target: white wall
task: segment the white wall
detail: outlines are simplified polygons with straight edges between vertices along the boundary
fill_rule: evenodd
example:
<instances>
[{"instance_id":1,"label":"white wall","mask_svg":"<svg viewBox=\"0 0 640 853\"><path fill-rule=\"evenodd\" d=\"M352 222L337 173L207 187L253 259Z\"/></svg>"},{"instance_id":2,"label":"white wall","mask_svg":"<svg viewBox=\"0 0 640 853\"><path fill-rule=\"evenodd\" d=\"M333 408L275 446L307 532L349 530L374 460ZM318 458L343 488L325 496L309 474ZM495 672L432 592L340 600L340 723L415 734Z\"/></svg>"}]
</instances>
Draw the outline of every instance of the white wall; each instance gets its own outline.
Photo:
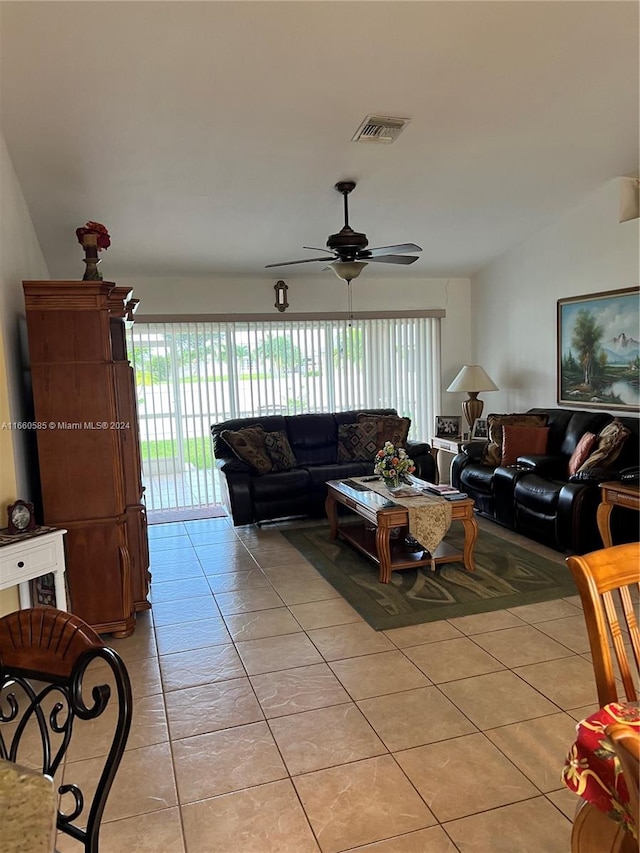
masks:
<instances>
[{"instance_id":1,"label":"white wall","mask_svg":"<svg viewBox=\"0 0 640 853\"><path fill-rule=\"evenodd\" d=\"M347 285L329 272L311 276L291 276L281 271L279 276L274 275L255 278L164 279L132 277L125 282L134 288L135 297L141 300L137 315L151 319L153 315L176 315L272 313L276 317L274 285L280 276L290 287L287 296L290 306L285 316L309 312L347 312ZM406 310L445 309L446 315L442 322L441 363L444 390L463 364L469 361L471 353L470 279L445 279L409 278L406 272L393 279L367 275L366 269L352 285L354 312L399 309ZM452 395L443 391L440 412L457 415L463 395Z\"/></svg>"},{"instance_id":2,"label":"white wall","mask_svg":"<svg viewBox=\"0 0 640 853\"><path fill-rule=\"evenodd\" d=\"M556 378L556 317L557 299L635 286L639 285L639 220L619 224L619 180L613 180L604 185L595 193L552 225L484 268L471 281L471 306L473 321L473 359L483 365L501 391L479 395L485 402L484 413L522 411L534 406L557 407Z\"/></svg>"},{"instance_id":3,"label":"white wall","mask_svg":"<svg viewBox=\"0 0 640 853\"><path fill-rule=\"evenodd\" d=\"M6 364L6 378L9 408L12 422L24 420L22 396L22 377L18 320L25 317L22 280L49 279L48 270L2 134L0 134L0 325ZM19 498L29 498L25 448L22 441L23 433L15 432L13 438L15 477ZM2 460L3 467L8 460Z\"/></svg>"},{"instance_id":4,"label":"white wall","mask_svg":"<svg viewBox=\"0 0 640 853\"><path fill-rule=\"evenodd\" d=\"M0 444L0 528L6 524L6 506L18 497L25 499L30 497L28 486L26 449L24 441L24 433L3 428L4 423L23 419L21 395L21 373L17 323L20 316L24 316L24 302L21 282L23 278L48 278L48 272L3 138L0 133ZM0 615L15 611L19 603L16 587L0 591Z\"/></svg>"}]
</instances>

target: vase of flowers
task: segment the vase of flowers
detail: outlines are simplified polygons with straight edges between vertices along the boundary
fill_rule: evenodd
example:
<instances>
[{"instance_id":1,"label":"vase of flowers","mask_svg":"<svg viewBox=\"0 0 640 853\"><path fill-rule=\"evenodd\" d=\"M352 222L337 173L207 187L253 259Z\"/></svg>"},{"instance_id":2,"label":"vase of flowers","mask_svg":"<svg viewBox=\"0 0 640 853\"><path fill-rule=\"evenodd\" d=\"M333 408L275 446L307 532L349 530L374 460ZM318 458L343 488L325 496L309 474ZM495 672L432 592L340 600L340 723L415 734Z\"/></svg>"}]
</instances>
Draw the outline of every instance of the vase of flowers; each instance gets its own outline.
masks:
<instances>
[{"instance_id":1,"label":"vase of flowers","mask_svg":"<svg viewBox=\"0 0 640 853\"><path fill-rule=\"evenodd\" d=\"M412 460L408 456L404 448L396 448L394 444L388 441L384 445L382 449L378 450L374 458L374 472L380 476L387 487L391 490L399 487L403 482L409 482L408 475L415 471L415 466Z\"/></svg>"},{"instance_id":2,"label":"vase of flowers","mask_svg":"<svg viewBox=\"0 0 640 853\"><path fill-rule=\"evenodd\" d=\"M89 221L83 227L76 229L76 234L78 241L83 247L85 251L85 255L84 262L86 266L85 272L83 276L83 280L94 281L101 281L102 278L97 265L101 262L97 254L110 246L110 236L105 226L97 222Z\"/></svg>"}]
</instances>

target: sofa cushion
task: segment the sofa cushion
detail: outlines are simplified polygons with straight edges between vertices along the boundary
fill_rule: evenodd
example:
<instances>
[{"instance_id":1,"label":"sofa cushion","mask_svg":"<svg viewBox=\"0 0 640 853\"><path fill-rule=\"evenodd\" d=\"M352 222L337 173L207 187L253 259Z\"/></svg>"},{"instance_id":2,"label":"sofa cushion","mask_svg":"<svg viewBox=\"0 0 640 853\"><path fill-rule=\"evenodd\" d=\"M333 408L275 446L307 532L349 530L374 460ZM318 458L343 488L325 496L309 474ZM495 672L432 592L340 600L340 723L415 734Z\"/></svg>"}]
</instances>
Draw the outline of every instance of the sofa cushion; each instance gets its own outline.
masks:
<instances>
[{"instance_id":1,"label":"sofa cushion","mask_svg":"<svg viewBox=\"0 0 640 853\"><path fill-rule=\"evenodd\" d=\"M619 419L614 418L614 420L602 429L597 438L595 448L580 468L578 469L578 473L596 467L608 467L617 459L621 452L624 442L630 434L630 430L625 427Z\"/></svg>"},{"instance_id":2,"label":"sofa cushion","mask_svg":"<svg viewBox=\"0 0 640 853\"><path fill-rule=\"evenodd\" d=\"M493 489L494 469L477 463L472 463L463 468L460 477L460 481L458 488L463 491L467 491L475 498L477 494L492 495Z\"/></svg>"},{"instance_id":3,"label":"sofa cushion","mask_svg":"<svg viewBox=\"0 0 640 853\"><path fill-rule=\"evenodd\" d=\"M262 426L257 425L233 431L225 430L220 434L239 459L250 465L257 473L264 474L272 471L272 463L265 446L265 432Z\"/></svg>"},{"instance_id":4,"label":"sofa cushion","mask_svg":"<svg viewBox=\"0 0 640 853\"><path fill-rule=\"evenodd\" d=\"M519 478L516 482L514 490L514 497L516 506L521 505L531 511L550 518L555 515L560 492L564 485L533 474Z\"/></svg>"},{"instance_id":5,"label":"sofa cushion","mask_svg":"<svg viewBox=\"0 0 640 853\"><path fill-rule=\"evenodd\" d=\"M569 477L575 474L588 458L596 441L597 436L591 432L586 432L579 441L569 460L568 471Z\"/></svg>"},{"instance_id":6,"label":"sofa cushion","mask_svg":"<svg viewBox=\"0 0 640 853\"><path fill-rule=\"evenodd\" d=\"M548 427L517 426L510 424L504 424L502 428L503 437L501 462L502 466L515 464L519 456L531 454L542 454L546 453L549 431Z\"/></svg>"},{"instance_id":7,"label":"sofa cushion","mask_svg":"<svg viewBox=\"0 0 640 853\"><path fill-rule=\"evenodd\" d=\"M359 413L357 417L357 423L363 423L370 422L375 423L377 430L377 435L376 440L378 449L382 448L385 442L389 441L397 447L404 447L406 443L411 423L411 418L391 415L373 415L365 413Z\"/></svg>"},{"instance_id":8,"label":"sofa cushion","mask_svg":"<svg viewBox=\"0 0 640 853\"><path fill-rule=\"evenodd\" d=\"M272 471L286 471L296 466L296 458L288 439L286 432L282 431L273 431L275 432L265 433L264 442L267 452L272 464Z\"/></svg>"},{"instance_id":9,"label":"sofa cushion","mask_svg":"<svg viewBox=\"0 0 640 853\"><path fill-rule=\"evenodd\" d=\"M295 501L299 501L308 494L311 482L309 473L306 469L297 468L286 471L271 472L252 480L252 487L253 498L256 503L265 503L269 501L276 501L284 497L288 499L294 497Z\"/></svg>"},{"instance_id":10,"label":"sofa cushion","mask_svg":"<svg viewBox=\"0 0 640 853\"><path fill-rule=\"evenodd\" d=\"M314 413L285 416L287 435L299 466L336 463L337 458L337 427L333 414L325 413Z\"/></svg>"},{"instance_id":11,"label":"sofa cushion","mask_svg":"<svg viewBox=\"0 0 640 853\"><path fill-rule=\"evenodd\" d=\"M483 452L482 463L492 467L496 467L501 464L502 457L503 425L538 427L547 427L547 414L513 413L511 414L491 414L487 417L489 429L489 441Z\"/></svg>"},{"instance_id":12,"label":"sofa cushion","mask_svg":"<svg viewBox=\"0 0 640 853\"><path fill-rule=\"evenodd\" d=\"M338 462L359 461L368 461L372 460L378 448L377 441L377 424L373 421L363 421L362 423L342 424L338 426Z\"/></svg>"}]
</instances>

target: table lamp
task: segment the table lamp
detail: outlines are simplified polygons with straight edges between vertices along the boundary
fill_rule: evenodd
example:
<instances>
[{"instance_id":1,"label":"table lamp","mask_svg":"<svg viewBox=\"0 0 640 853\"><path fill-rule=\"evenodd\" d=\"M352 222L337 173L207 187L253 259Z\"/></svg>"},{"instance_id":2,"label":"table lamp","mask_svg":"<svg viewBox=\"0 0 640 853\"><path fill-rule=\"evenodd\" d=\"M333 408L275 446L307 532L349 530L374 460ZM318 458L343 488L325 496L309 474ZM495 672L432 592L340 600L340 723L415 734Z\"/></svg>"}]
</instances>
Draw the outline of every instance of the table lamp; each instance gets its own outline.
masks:
<instances>
[{"instance_id":1,"label":"table lamp","mask_svg":"<svg viewBox=\"0 0 640 853\"><path fill-rule=\"evenodd\" d=\"M475 420L481 416L483 408L483 401L478 399L478 393L482 391L494 391L499 390L495 384L480 365L465 365L461 370L447 389L448 392L467 392L468 398L462 402L462 409L471 433Z\"/></svg>"}]
</instances>

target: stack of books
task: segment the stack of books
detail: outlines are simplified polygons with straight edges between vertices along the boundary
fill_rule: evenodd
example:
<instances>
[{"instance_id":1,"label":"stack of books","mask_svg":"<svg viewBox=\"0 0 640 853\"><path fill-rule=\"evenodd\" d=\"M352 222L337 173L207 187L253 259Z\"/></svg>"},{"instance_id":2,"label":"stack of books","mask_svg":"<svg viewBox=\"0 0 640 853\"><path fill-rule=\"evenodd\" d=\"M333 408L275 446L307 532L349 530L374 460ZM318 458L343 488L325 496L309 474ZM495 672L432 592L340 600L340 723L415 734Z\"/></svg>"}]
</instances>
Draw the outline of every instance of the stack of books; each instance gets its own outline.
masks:
<instances>
[{"instance_id":1,"label":"stack of books","mask_svg":"<svg viewBox=\"0 0 640 853\"><path fill-rule=\"evenodd\" d=\"M467 499L468 497L467 493L460 492L459 490L450 485L446 484L438 485L424 481L421 481L421 491L427 494L433 494L441 496L450 501L463 500Z\"/></svg>"}]
</instances>

